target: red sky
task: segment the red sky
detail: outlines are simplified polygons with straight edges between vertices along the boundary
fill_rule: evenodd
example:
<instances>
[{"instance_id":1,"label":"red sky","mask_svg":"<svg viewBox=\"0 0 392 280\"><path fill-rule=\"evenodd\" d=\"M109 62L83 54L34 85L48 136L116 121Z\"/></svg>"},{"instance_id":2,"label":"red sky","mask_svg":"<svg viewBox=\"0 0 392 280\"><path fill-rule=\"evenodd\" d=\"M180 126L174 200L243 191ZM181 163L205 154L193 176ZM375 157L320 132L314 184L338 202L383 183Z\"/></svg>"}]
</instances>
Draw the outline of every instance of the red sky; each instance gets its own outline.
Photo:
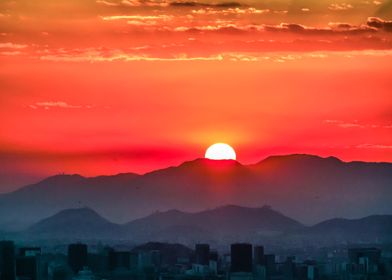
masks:
<instances>
[{"instance_id":1,"label":"red sky","mask_svg":"<svg viewBox=\"0 0 392 280\"><path fill-rule=\"evenodd\" d=\"M65 172L90 176L123 172L146 172L203 156L205 149L214 142L226 142L235 147L240 163L253 163L271 154L308 153L324 156L334 155L344 160L392 161L392 81L391 77L392 51L392 1L297 0L220 2L216 1L179 2L166 0L117 0L97 1L57 0L15 1L3 0L0 6L0 192L6 192L49 175Z\"/></svg>"}]
</instances>

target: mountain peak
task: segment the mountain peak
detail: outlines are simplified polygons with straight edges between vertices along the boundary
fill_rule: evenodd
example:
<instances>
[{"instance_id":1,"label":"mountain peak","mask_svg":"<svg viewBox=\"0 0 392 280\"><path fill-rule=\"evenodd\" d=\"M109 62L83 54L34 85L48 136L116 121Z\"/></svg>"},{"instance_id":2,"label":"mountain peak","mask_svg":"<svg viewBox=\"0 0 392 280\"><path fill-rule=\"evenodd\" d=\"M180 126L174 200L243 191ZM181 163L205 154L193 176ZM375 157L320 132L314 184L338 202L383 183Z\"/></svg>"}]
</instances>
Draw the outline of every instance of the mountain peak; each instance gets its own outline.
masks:
<instances>
[{"instance_id":1,"label":"mountain peak","mask_svg":"<svg viewBox=\"0 0 392 280\"><path fill-rule=\"evenodd\" d=\"M91 220L89 221L96 220L106 220L102 217L94 210L88 207L81 207L79 208L75 208L65 209L58 212L52 216L44 220L47 220L45 221L52 220L65 220L72 219L72 220L76 218L78 220Z\"/></svg>"},{"instance_id":2,"label":"mountain peak","mask_svg":"<svg viewBox=\"0 0 392 280\"><path fill-rule=\"evenodd\" d=\"M179 166L179 167L186 166L196 166L215 167L226 167L239 166L243 166L242 164L235 160L215 160L204 158L197 158L197 159L190 161L186 161Z\"/></svg>"},{"instance_id":3,"label":"mountain peak","mask_svg":"<svg viewBox=\"0 0 392 280\"><path fill-rule=\"evenodd\" d=\"M58 174L46 178L37 184L46 183L51 184L60 182L61 183L68 183L79 182L85 179L87 179L86 178L78 174Z\"/></svg>"},{"instance_id":4,"label":"mountain peak","mask_svg":"<svg viewBox=\"0 0 392 280\"><path fill-rule=\"evenodd\" d=\"M290 154L288 155L278 155L270 156L261 161L260 163L263 162L280 161L282 162L287 161L285 162L294 161L326 161L337 162L341 163L342 161L336 157L331 156L327 157L323 157L315 155L305 154Z\"/></svg>"}]
</instances>

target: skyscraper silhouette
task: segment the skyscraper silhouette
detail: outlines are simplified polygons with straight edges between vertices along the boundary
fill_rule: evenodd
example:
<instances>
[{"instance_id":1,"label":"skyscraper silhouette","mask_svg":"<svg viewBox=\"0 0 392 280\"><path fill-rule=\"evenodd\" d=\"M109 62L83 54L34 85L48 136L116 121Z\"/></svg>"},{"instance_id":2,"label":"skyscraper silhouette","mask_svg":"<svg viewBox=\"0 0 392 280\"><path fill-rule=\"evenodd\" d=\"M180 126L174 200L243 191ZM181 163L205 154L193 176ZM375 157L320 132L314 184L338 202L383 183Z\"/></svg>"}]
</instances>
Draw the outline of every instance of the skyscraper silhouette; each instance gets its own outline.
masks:
<instances>
[{"instance_id":1,"label":"skyscraper silhouette","mask_svg":"<svg viewBox=\"0 0 392 280\"><path fill-rule=\"evenodd\" d=\"M233 272L252 272L252 246L251 244L243 243L239 243L235 244L231 244L231 267L230 271Z\"/></svg>"},{"instance_id":2,"label":"skyscraper silhouette","mask_svg":"<svg viewBox=\"0 0 392 280\"><path fill-rule=\"evenodd\" d=\"M208 265L209 263L210 248L208 244L196 244L195 248L196 260L196 264L203 265Z\"/></svg>"},{"instance_id":3,"label":"skyscraper silhouette","mask_svg":"<svg viewBox=\"0 0 392 280\"><path fill-rule=\"evenodd\" d=\"M72 270L75 274L79 271L85 266L87 266L87 259L88 255L87 250L87 245L78 243L79 244L70 244L68 247L68 263Z\"/></svg>"},{"instance_id":4,"label":"skyscraper silhouette","mask_svg":"<svg viewBox=\"0 0 392 280\"><path fill-rule=\"evenodd\" d=\"M264 255L264 247L262 246L255 246L254 249L254 261L255 265L263 265L265 264Z\"/></svg>"},{"instance_id":5,"label":"skyscraper silhouette","mask_svg":"<svg viewBox=\"0 0 392 280\"><path fill-rule=\"evenodd\" d=\"M15 280L15 247L13 242L11 241L0 241L0 280Z\"/></svg>"}]
</instances>

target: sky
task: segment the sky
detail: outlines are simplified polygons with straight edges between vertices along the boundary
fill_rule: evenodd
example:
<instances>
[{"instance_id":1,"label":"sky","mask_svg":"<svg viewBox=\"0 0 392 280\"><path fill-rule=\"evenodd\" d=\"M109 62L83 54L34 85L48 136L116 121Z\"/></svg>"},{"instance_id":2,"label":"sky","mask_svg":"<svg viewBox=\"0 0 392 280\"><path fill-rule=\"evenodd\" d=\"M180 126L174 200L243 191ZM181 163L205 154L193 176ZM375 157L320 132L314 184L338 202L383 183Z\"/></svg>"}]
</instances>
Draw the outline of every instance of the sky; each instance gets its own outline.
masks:
<instances>
[{"instance_id":1,"label":"sky","mask_svg":"<svg viewBox=\"0 0 392 280\"><path fill-rule=\"evenodd\" d=\"M338 157L343 160L380 161L392 162L392 78L392 1L384 0L260 0L218 1L134 0L1 0L0 8L0 192L8 192L51 175L62 173L76 173L89 176L127 172L142 173L202 157L208 146L216 142L224 142L233 146L241 163L255 163L270 155L303 153Z\"/></svg>"}]
</instances>

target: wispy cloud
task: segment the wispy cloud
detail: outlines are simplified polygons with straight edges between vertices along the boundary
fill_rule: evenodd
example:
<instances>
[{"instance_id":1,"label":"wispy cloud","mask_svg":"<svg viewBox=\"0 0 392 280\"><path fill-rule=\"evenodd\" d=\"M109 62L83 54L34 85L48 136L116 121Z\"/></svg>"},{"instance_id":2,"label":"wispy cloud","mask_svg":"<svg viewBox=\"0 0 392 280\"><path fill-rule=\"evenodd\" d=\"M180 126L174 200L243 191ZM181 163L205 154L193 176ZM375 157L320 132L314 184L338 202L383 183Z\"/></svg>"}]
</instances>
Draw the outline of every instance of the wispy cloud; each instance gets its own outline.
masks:
<instances>
[{"instance_id":1,"label":"wispy cloud","mask_svg":"<svg viewBox=\"0 0 392 280\"><path fill-rule=\"evenodd\" d=\"M387 129L392 129L392 125L388 125L372 124L364 123L366 124L360 123L357 120L350 122L345 121L341 120L324 120L324 124L325 123L337 126L341 128L361 128L361 129L365 128L374 129L378 128Z\"/></svg>"},{"instance_id":2,"label":"wispy cloud","mask_svg":"<svg viewBox=\"0 0 392 280\"><path fill-rule=\"evenodd\" d=\"M72 109L76 109L85 108L89 109L93 107L92 105L73 105L63 101L45 101L43 102L37 102L28 106L29 108L34 109L44 108L44 109L48 110L52 108Z\"/></svg>"},{"instance_id":3,"label":"wispy cloud","mask_svg":"<svg viewBox=\"0 0 392 280\"><path fill-rule=\"evenodd\" d=\"M334 4L329 4L331 5L327 8L330 10L335 11L343 11L355 8L350 4L344 3L332 3Z\"/></svg>"},{"instance_id":4,"label":"wispy cloud","mask_svg":"<svg viewBox=\"0 0 392 280\"><path fill-rule=\"evenodd\" d=\"M112 16L105 16L101 17L102 19L106 21L121 20L161 20L168 21L174 18L172 17L174 16L166 15L116 15Z\"/></svg>"},{"instance_id":5,"label":"wispy cloud","mask_svg":"<svg viewBox=\"0 0 392 280\"><path fill-rule=\"evenodd\" d=\"M28 47L28 45L22 44L18 44L10 42L5 42L7 43L0 43L0 48L13 49L23 49Z\"/></svg>"},{"instance_id":6,"label":"wispy cloud","mask_svg":"<svg viewBox=\"0 0 392 280\"><path fill-rule=\"evenodd\" d=\"M170 2L160 1L156 1L150 0L152 1L146 0L123 0L119 2L115 2L103 0L97 0L96 3L102 5L110 7L138 7L142 6L153 7L165 7L169 6Z\"/></svg>"},{"instance_id":7,"label":"wispy cloud","mask_svg":"<svg viewBox=\"0 0 392 280\"><path fill-rule=\"evenodd\" d=\"M361 145L357 145L356 148L367 149L392 149L392 145L388 145L372 144L359 144Z\"/></svg>"},{"instance_id":8,"label":"wispy cloud","mask_svg":"<svg viewBox=\"0 0 392 280\"><path fill-rule=\"evenodd\" d=\"M195 9L191 11L193 14L202 15L243 15L262 14L266 14L272 12L268 9L258 9L251 7L245 8L241 8L237 7L235 8L219 9L205 8Z\"/></svg>"}]
</instances>

